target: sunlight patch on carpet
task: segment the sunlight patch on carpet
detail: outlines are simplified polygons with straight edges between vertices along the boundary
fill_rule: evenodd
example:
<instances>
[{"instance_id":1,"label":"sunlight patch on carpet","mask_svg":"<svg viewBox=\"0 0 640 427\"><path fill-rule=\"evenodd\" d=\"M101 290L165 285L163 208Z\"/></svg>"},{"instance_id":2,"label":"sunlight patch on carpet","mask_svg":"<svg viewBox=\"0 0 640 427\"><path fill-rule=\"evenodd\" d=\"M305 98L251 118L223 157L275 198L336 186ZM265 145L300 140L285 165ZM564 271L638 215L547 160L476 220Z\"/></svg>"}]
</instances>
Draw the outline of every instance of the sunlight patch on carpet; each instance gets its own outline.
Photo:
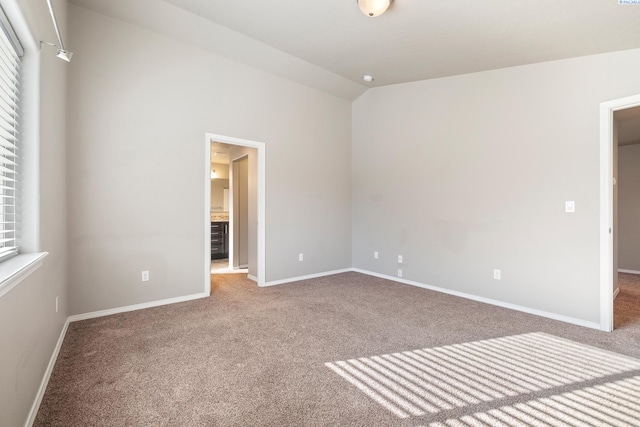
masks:
<instances>
[{"instance_id":1,"label":"sunlight patch on carpet","mask_svg":"<svg viewBox=\"0 0 640 427\"><path fill-rule=\"evenodd\" d=\"M530 333L520 335L427 349L325 363L327 367L379 404L400 418L433 414L443 411L578 383L640 369L640 360L599 349L543 333ZM462 423L452 425L506 425L502 424Z\"/></svg>"},{"instance_id":2,"label":"sunlight patch on carpet","mask_svg":"<svg viewBox=\"0 0 640 427\"><path fill-rule=\"evenodd\" d=\"M549 397L499 408L455 419L450 419L444 422L431 423L428 427L460 427L479 426L483 427L506 426L553 426L557 427L594 426L636 427L640 425L640 377L635 377Z\"/></svg>"}]
</instances>

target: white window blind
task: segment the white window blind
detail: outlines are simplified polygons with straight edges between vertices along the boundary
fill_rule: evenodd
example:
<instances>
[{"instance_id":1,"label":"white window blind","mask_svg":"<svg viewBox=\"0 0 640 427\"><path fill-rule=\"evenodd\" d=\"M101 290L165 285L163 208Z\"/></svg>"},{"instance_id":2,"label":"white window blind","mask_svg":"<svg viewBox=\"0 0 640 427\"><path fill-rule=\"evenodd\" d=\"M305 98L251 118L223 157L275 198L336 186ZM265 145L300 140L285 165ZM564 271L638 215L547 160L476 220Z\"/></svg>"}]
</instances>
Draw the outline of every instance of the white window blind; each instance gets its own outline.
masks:
<instances>
[{"instance_id":1,"label":"white window blind","mask_svg":"<svg viewBox=\"0 0 640 427\"><path fill-rule=\"evenodd\" d=\"M20 67L23 50L14 32L3 11L0 8L0 84L0 262L18 253L18 241L20 226L19 198L20 194L20 141L19 137L20 125L19 119L20 97Z\"/></svg>"}]
</instances>

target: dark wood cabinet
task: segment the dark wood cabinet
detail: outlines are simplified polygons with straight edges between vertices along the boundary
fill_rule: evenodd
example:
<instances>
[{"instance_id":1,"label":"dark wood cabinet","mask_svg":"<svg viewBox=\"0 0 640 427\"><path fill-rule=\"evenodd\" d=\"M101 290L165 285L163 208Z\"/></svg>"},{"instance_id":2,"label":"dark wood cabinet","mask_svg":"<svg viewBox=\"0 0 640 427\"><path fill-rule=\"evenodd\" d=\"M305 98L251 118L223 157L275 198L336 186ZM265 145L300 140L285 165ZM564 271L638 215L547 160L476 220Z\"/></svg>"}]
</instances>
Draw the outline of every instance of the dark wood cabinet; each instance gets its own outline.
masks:
<instances>
[{"instance_id":1,"label":"dark wood cabinet","mask_svg":"<svg viewBox=\"0 0 640 427\"><path fill-rule=\"evenodd\" d=\"M211 259L219 259L228 258L229 254L229 236L228 232L229 226L229 221L218 221L214 222L211 222Z\"/></svg>"}]
</instances>

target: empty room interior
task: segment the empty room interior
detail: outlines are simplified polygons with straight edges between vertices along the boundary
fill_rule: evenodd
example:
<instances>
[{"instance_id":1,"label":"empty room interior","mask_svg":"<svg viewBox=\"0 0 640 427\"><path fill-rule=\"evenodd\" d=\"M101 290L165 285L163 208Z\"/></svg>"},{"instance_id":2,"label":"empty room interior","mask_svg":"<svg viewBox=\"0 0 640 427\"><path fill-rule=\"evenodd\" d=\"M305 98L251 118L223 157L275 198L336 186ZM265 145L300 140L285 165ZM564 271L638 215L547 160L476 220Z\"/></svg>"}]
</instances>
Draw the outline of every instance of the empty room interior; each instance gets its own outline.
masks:
<instances>
[{"instance_id":1,"label":"empty room interior","mask_svg":"<svg viewBox=\"0 0 640 427\"><path fill-rule=\"evenodd\" d=\"M336 0L267 2L254 0L0 0L0 343L0 426L488 426L640 426L640 16L640 3L634 0L498 1Z\"/></svg>"}]
</instances>

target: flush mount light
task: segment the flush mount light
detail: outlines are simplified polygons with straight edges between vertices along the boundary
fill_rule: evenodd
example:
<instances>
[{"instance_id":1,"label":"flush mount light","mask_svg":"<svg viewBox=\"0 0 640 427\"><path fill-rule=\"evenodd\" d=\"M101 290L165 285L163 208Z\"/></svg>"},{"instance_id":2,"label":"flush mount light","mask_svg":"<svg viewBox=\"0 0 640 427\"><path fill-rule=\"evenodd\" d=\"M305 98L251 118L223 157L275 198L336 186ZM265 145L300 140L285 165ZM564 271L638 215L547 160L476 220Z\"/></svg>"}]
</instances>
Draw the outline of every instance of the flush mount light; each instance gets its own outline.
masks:
<instances>
[{"instance_id":1,"label":"flush mount light","mask_svg":"<svg viewBox=\"0 0 640 427\"><path fill-rule=\"evenodd\" d=\"M374 79L372 75L364 75L363 78L364 81L370 83L371 81L372 83Z\"/></svg>"},{"instance_id":2,"label":"flush mount light","mask_svg":"<svg viewBox=\"0 0 640 427\"><path fill-rule=\"evenodd\" d=\"M356 0L359 6L362 13L370 17L375 17L379 16L385 12L393 1L394 0Z\"/></svg>"}]
</instances>

